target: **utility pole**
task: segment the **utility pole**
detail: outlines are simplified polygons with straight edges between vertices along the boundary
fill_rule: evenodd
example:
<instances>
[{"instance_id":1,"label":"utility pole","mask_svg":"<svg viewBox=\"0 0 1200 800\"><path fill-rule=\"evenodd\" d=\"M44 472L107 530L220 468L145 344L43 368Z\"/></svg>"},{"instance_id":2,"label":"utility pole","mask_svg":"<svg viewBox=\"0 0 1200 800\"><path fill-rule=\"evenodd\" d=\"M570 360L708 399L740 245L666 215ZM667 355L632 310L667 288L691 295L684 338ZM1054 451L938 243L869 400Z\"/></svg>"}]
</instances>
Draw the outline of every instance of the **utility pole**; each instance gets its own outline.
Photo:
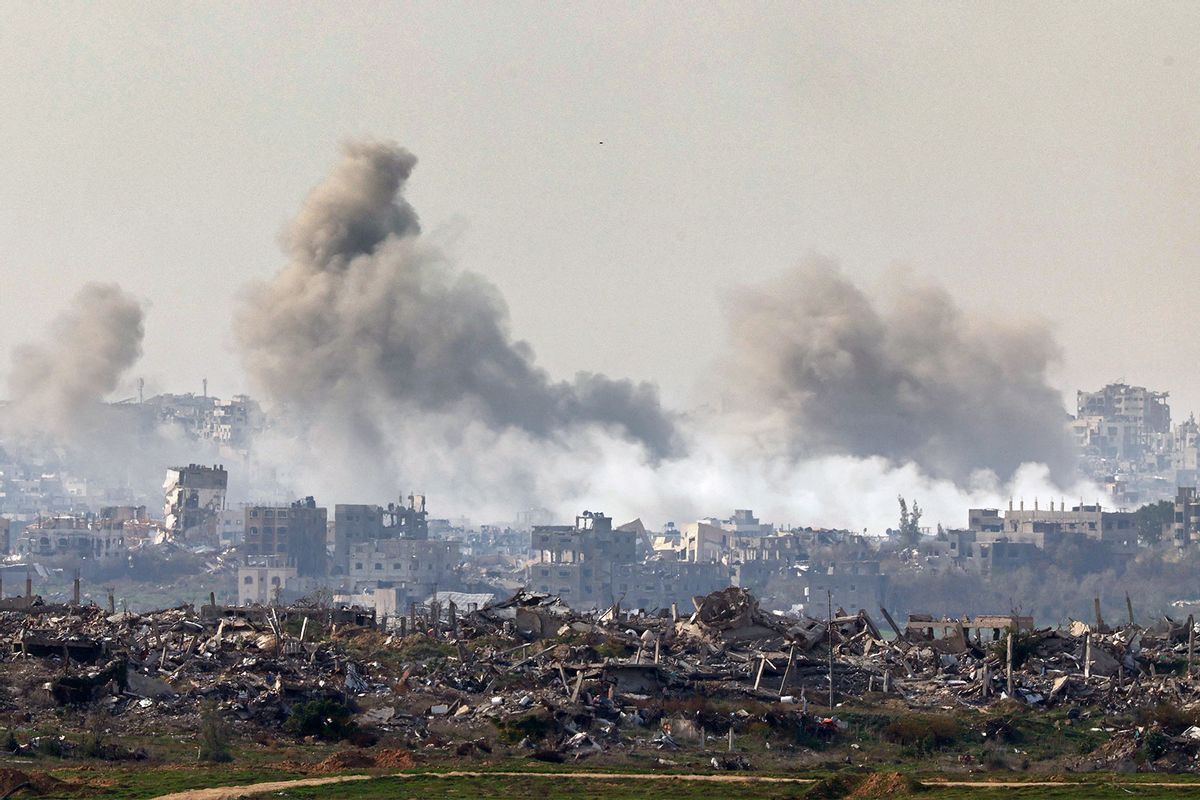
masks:
<instances>
[{"instance_id":1,"label":"utility pole","mask_svg":"<svg viewBox=\"0 0 1200 800\"><path fill-rule=\"evenodd\" d=\"M832 608L831 589L827 589L828 617L828 627L827 631L828 645L828 667L829 689L829 708L832 713L834 706L833 658L832 619Z\"/></svg>"}]
</instances>

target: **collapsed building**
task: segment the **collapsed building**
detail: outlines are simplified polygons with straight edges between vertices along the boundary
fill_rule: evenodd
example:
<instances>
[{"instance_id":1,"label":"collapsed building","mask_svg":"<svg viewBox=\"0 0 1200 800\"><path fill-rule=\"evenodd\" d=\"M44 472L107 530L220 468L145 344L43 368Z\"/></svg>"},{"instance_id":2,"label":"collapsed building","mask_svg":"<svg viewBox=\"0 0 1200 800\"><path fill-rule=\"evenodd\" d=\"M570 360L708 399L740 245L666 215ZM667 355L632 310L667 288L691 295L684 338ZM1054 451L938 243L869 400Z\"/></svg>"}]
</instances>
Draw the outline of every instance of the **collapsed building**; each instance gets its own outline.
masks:
<instances>
[{"instance_id":1,"label":"collapsed building","mask_svg":"<svg viewBox=\"0 0 1200 800\"><path fill-rule=\"evenodd\" d=\"M951 707L996 713L975 715L981 726L1002 725L1018 705L1032 715L1059 708L1054 724L1169 704L1200 708L1200 685L1193 681L1195 624L1165 618L1148 625L1075 622L1060 628L1037 628L1032 618L1015 613L956 618L911 614L901 628L883 607L878 610L893 631L885 634L866 610L837 610L823 618L765 611L752 593L736 586L693 598L689 607L646 613L613 605L581 614L557 596L523 590L497 603L479 595L446 593L383 620L367 610L309 600L271 607L185 606L139 614L74 603L53 606L32 595L27 581L25 596L0 603L0 660L9 678L39 697L27 710L28 725L62 729L65 709L104 708L106 724L123 733L199 728L203 708L213 709L242 736L288 735L283 723L298 706L317 699L339 704L371 735L384 734L410 752L490 753L494 747L544 760L580 759L601 752L711 751L716 767L748 769L755 750L734 748L744 737L777 733L776 743L804 738L857 748L861 738L839 718L846 713L944 712ZM1193 769L1200 746L1195 730L1164 739L1166 748L1181 755L1173 764L1132 762L1139 738L1158 727L1113 731L1104 746L1079 758L1080 768Z\"/></svg>"},{"instance_id":2,"label":"collapsed building","mask_svg":"<svg viewBox=\"0 0 1200 800\"><path fill-rule=\"evenodd\" d=\"M459 544L453 541L396 538L374 540L354 545L351 550L351 565L349 577L357 593L369 592L375 596L375 603L386 602L386 607L391 610L406 608L410 602L422 601L439 588L449 584L460 561ZM389 600L383 601L384 594L390 595Z\"/></svg>"}]
</instances>

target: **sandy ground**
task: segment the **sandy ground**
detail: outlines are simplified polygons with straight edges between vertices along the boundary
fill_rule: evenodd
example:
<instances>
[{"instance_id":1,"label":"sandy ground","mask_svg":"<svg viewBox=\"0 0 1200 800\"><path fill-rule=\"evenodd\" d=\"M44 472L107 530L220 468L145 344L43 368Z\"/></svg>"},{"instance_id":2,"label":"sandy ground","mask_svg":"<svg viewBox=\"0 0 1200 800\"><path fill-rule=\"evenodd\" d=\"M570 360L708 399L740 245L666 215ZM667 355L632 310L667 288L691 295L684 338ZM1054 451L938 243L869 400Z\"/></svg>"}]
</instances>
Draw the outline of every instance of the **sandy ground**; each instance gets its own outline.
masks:
<instances>
[{"instance_id":1,"label":"sandy ground","mask_svg":"<svg viewBox=\"0 0 1200 800\"><path fill-rule=\"evenodd\" d=\"M217 787L189 790L160 796L153 800L234 800L258 793L276 791L297 787L314 786L369 779L373 776L366 775L347 775L338 776L298 779L258 783L227 787Z\"/></svg>"},{"instance_id":2,"label":"sandy ground","mask_svg":"<svg viewBox=\"0 0 1200 800\"><path fill-rule=\"evenodd\" d=\"M810 778L761 776L734 773L726 774L705 774L557 772L479 771L451 771L439 773L397 773L379 776L353 775L300 779L191 790L161 796L153 800L234 800L258 793L282 790L295 787L314 786L381 777L440 777L444 778L500 776L509 777L536 777L575 780L693 781L719 783L783 783L810 784L816 781ZM1063 781L955 781L934 779L922 782L931 786L992 788L1059 787L1065 785ZM1131 783L1118 785L1153 787L1200 788L1198 783L1160 781ZM1079 782L1082 787L1088 782Z\"/></svg>"}]
</instances>

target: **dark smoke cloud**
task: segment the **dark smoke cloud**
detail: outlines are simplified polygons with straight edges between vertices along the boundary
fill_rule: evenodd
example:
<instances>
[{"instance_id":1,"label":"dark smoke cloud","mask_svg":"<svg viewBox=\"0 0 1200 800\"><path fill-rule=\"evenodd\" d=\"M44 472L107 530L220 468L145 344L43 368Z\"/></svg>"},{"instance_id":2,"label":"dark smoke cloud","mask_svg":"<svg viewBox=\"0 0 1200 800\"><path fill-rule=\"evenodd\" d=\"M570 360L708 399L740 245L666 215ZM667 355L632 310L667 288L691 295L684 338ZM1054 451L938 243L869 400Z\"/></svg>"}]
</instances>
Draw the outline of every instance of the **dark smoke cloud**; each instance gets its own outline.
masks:
<instances>
[{"instance_id":1,"label":"dark smoke cloud","mask_svg":"<svg viewBox=\"0 0 1200 800\"><path fill-rule=\"evenodd\" d=\"M10 435L16 438L46 437L59 444L73 444L102 427L102 401L117 388L121 380L141 355L144 332L143 311L139 303L114 284L88 283L74 298L71 307L53 320L48 338L44 342L21 345L14 349L8 383L11 402L6 417Z\"/></svg>"},{"instance_id":2,"label":"dark smoke cloud","mask_svg":"<svg viewBox=\"0 0 1200 800\"><path fill-rule=\"evenodd\" d=\"M830 261L814 258L774 282L736 292L729 308L741 406L766 421L765 433L778 437L795 457L841 454L884 457L896 463L914 462L929 474L965 484L976 470L990 470L1007 480L1023 462L1044 462L1059 482L1074 479L1074 464L1061 398L1046 382L1046 369L1059 353L1047 328L1041 324L1010 325L998 319L978 320L966 317L943 290L901 276L878 304L857 288Z\"/></svg>"},{"instance_id":3,"label":"dark smoke cloud","mask_svg":"<svg viewBox=\"0 0 1200 800\"><path fill-rule=\"evenodd\" d=\"M475 420L496 431L518 430L544 440L568 436L579 425L597 425L642 444L655 459L677 453L679 439L672 417L662 409L654 386L581 373L572 383L554 381L536 365L529 345L511 338L506 304L494 285L479 275L455 270L421 242L416 213L400 195L417 159L392 143L348 143L341 161L308 198L284 239L289 263L269 281L251 287L235 319L235 332L250 378L277 408L286 406L301 421L327 430L334 427L357 447L383 457L396 447L395 427L411 412Z\"/></svg>"}]
</instances>

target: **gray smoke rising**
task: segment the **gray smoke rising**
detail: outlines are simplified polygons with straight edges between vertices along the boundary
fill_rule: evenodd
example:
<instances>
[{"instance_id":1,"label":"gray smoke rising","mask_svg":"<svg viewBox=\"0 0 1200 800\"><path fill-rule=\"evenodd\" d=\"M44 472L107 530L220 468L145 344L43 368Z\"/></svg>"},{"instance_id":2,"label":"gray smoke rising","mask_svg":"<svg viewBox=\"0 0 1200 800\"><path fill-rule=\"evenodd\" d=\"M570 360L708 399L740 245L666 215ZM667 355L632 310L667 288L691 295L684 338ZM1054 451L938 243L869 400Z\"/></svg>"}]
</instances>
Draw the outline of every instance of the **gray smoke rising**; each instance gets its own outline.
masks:
<instances>
[{"instance_id":1,"label":"gray smoke rising","mask_svg":"<svg viewBox=\"0 0 1200 800\"><path fill-rule=\"evenodd\" d=\"M572 383L555 381L536 365L529 345L511 338L507 307L496 287L480 275L455 269L422 242L416 214L401 195L417 159L391 143L356 142L345 145L343 157L328 177L312 191L283 239L289 263L270 280L250 286L235 318L235 333L250 379L277 410L286 409L302 431L323 436L323 442L395 466L399 449L444 446L442 441L420 441L420 437L461 437L464 419L496 432L518 431L545 442L568 437L581 426L596 426L643 446L652 459L677 454L681 444L673 418L662 408L655 386L582 373ZM455 421L444 425L420 425L414 419L429 417Z\"/></svg>"},{"instance_id":2,"label":"gray smoke rising","mask_svg":"<svg viewBox=\"0 0 1200 800\"><path fill-rule=\"evenodd\" d=\"M1034 322L1018 323L964 316L944 290L900 275L876 302L850 282L832 261L815 257L776 280L735 292L728 309L733 339L733 367L742 380L736 404L759 420L763 439L781 442L793 458L839 454L862 457L881 456L896 464L913 462L929 475L965 485L978 470L988 470L1007 480L1025 462L1045 463L1059 483L1073 481L1075 464L1060 396L1046 381L1046 370L1059 353L1047 326Z\"/></svg>"},{"instance_id":3,"label":"gray smoke rising","mask_svg":"<svg viewBox=\"0 0 1200 800\"><path fill-rule=\"evenodd\" d=\"M11 402L5 419L10 435L18 439L45 437L59 444L74 444L102 427L103 402L141 355L144 332L143 311L137 300L125 293L116 284L88 283L75 296L70 307L53 320L46 341L18 346L14 349L8 383Z\"/></svg>"}]
</instances>

